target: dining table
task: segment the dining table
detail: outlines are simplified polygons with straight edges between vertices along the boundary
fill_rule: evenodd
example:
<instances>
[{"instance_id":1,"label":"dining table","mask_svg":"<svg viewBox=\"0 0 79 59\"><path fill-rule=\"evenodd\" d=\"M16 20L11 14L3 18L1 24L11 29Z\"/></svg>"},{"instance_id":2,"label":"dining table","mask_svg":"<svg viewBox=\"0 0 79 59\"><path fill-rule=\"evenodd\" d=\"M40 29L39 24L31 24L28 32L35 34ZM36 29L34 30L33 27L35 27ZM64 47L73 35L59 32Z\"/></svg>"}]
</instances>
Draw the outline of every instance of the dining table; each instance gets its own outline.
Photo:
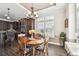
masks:
<instances>
[{"instance_id":1,"label":"dining table","mask_svg":"<svg viewBox=\"0 0 79 59\"><path fill-rule=\"evenodd\" d=\"M35 48L39 45L44 43L44 40L32 38L22 37L23 43L26 47L28 45L32 46L33 51L32 52L34 57L35 55Z\"/></svg>"}]
</instances>

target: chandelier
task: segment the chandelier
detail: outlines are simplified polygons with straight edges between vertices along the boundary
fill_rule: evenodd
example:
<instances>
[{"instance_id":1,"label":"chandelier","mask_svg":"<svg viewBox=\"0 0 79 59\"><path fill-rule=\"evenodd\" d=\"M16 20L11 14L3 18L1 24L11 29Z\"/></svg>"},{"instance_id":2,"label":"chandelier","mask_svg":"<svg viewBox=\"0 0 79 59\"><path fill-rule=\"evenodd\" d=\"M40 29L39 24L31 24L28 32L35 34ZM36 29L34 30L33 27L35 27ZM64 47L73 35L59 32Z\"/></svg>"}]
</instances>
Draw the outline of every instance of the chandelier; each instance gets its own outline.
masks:
<instances>
[{"instance_id":1,"label":"chandelier","mask_svg":"<svg viewBox=\"0 0 79 59\"><path fill-rule=\"evenodd\" d=\"M36 13L34 10L33 3L31 9L31 10L32 11L25 15L29 18L34 18L34 19L38 17L37 11Z\"/></svg>"},{"instance_id":2,"label":"chandelier","mask_svg":"<svg viewBox=\"0 0 79 59\"><path fill-rule=\"evenodd\" d=\"M8 10L7 14L3 15L7 18L5 19L10 19L10 11L9 13L10 9L11 8L7 8L7 12Z\"/></svg>"}]
</instances>

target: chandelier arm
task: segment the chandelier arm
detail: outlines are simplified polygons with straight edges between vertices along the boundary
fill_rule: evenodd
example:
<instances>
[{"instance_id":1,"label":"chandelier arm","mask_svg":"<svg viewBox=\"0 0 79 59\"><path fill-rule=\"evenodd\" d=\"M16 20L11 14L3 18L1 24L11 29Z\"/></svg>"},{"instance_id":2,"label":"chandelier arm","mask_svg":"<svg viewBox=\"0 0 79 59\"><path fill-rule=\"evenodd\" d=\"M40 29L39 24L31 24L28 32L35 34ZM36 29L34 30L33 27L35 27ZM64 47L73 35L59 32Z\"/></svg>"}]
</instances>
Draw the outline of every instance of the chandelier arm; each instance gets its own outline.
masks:
<instances>
[{"instance_id":1,"label":"chandelier arm","mask_svg":"<svg viewBox=\"0 0 79 59\"><path fill-rule=\"evenodd\" d=\"M31 13L29 14L28 15L29 18L37 18L37 13L34 12L34 7L33 2L31 8Z\"/></svg>"}]
</instances>

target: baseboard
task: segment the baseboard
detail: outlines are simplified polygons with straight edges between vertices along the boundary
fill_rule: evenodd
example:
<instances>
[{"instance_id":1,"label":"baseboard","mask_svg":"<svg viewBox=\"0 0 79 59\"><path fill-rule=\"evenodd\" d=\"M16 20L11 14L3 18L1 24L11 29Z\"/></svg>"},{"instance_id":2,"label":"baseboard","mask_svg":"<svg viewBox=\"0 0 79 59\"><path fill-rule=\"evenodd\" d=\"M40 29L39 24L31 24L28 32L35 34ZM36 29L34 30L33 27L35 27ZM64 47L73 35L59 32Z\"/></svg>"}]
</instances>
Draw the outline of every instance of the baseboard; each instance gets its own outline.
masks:
<instances>
[{"instance_id":1,"label":"baseboard","mask_svg":"<svg viewBox=\"0 0 79 59\"><path fill-rule=\"evenodd\" d=\"M59 43L49 42L47 43L52 44L60 46L60 44Z\"/></svg>"}]
</instances>

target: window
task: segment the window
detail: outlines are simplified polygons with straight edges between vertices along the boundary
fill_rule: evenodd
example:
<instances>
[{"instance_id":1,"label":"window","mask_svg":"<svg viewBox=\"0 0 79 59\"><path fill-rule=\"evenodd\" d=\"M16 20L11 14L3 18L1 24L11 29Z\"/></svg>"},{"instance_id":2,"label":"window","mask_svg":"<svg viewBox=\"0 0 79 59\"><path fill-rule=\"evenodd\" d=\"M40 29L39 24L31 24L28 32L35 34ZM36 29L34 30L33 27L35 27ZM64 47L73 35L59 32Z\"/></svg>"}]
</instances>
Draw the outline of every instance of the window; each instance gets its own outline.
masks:
<instances>
[{"instance_id":1,"label":"window","mask_svg":"<svg viewBox=\"0 0 79 59\"><path fill-rule=\"evenodd\" d=\"M45 35L43 36L53 38L54 36L54 17L52 16L48 16L50 17L39 18L36 20L35 21L35 30L42 33L42 35Z\"/></svg>"}]
</instances>

